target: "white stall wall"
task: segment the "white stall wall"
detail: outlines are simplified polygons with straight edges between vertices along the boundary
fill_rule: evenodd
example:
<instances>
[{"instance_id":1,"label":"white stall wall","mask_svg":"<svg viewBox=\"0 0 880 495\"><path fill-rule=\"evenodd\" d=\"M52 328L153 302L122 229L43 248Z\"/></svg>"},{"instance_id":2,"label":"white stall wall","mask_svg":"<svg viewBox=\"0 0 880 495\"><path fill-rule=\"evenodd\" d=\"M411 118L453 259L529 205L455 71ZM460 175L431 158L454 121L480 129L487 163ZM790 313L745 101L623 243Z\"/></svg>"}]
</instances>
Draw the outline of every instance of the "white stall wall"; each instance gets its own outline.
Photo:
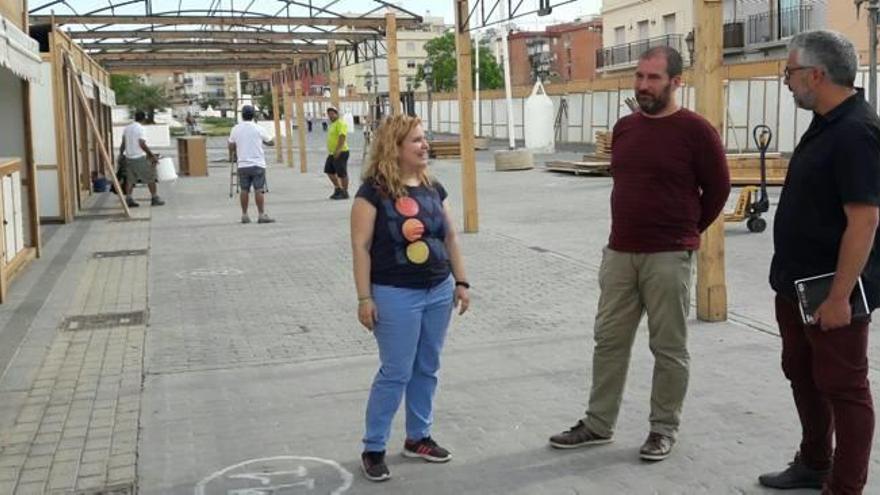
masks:
<instances>
[{"instance_id":1,"label":"white stall wall","mask_svg":"<svg viewBox=\"0 0 880 495\"><path fill-rule=\"evenodd\" d=\"M148 146L158 148L171 146L170 129L169 125L158 125L145 125L145 139ZM113 147L117 151L122 141L123 132L128 123L123 124L114 124L113 129Z\"/></svg>"},{"instance_id":2,"label":"white stall wall","mask_svg":"<svg viewBox=\"0 0 880 495\"><path fill-rule=\"evenodd\" d=\"M31 120L31 131L33 142L34 158L37 169L37 184L40 216L46 218L58 218L62 217L60 199L60 182L58 164L58 154L55 128L56 118L54 111L52 64L48 62L43 62L40 67L41 77L39 81L31 83L30 88Z\"/></svg>"},{"instance_id":3,"label":"white stall wall","mask_svg":"<svg viewBox=\"0 0 880 495\"><path fill-rule=\"evenodd\" d=\"M796 108L790 93L780 77L761 77L752 79L729 81L725 86L725 98L727 109L722 138L728 151L757 151L752 134L755 125L768 125L773 131L772 151L791 152L811 122L812 113ZM624 101L633 95L633 89L621 89L567 94L568 116L562 119L562 141L577 143L594 143L596 131L610 131L618 119L631 113ZM507 115L504 97L488 99L480 98L481 126L475 130L477 135L497 139L507 139ZM457 100L433 100L434 132L455 133L458 127ZM523 139L524 98L513 98L516 139ZM682 105L692 110L695 105L695 92L693 87L684 87L675 93ZM551 94L554 104L554 115L559 112L560 96ZM417 108L426 119L427 102L420 101ZM865 79L864 67L857 77L857 84Z\"/></svg>"}]
</instances>

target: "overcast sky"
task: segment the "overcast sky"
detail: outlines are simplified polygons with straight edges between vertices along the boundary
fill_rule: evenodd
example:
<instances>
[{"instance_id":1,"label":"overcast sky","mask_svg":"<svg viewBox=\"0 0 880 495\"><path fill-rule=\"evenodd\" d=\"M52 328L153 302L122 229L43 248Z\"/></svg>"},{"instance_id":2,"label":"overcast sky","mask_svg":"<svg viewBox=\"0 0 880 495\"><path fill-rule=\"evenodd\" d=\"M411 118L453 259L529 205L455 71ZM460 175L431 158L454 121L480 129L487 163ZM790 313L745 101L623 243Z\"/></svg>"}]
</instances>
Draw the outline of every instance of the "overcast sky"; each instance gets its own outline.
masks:
<instances>
[{"instance_id":1,"label":"overcast sky","mask_svg":"<svg viewBox=\"0 0 880 495\"><path fill-rule=\"evenodd\" d=\"M287 15L283 9L285 2L277 0L152 0L153 12L159 12L196 9L205 9L212 5L220 4L223 10L243 10L247 8L253 11L269 14ZM544 25L570 21L577 17L598 14L601 6L601 0L578 0L555 8L550 16L540 17L533 15L513 21L521 28L528 29ZM409 0L396 3L419 15L442 16L447 24L454 23L454 0ZM74 14L83 14L106 7L111 3L123 3L123 0L67 0L66 4L56 4L48 8L40 10L38 14L50 14L53 10L57 15ZM335 13L365 13L377 8L381 5L371 0L311 0L312 4L317 7L324 7ZM144 15L144 3L140 3L116 8L116 14ZM538 0L523 0L519 12L536 11ZM308 15L308 7L290 6L290 16ZM52 0L30 0L30 9L36 9L43 5L49 4ZM497 0L484 0L487 11ZM565 0L551 0L551 4L559 4ZM472 9L476 4L476 0L471 0L470 5ZM302 3L308 4L310 0L298 0ZM110 14L109 9L100 13ZM511 3L517 4L518 0Z\"/></svg>"}]
</instances>

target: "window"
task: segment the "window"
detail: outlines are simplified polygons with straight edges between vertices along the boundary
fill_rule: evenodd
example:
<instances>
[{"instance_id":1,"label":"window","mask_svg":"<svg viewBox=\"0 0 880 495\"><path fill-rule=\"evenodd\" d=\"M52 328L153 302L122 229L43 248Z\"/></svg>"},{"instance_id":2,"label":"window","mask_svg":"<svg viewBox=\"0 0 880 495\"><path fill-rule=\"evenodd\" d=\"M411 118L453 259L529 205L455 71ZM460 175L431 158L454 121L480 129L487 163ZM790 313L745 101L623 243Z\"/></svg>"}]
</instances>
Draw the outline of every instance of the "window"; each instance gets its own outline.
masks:
<instances>
[{"instance_id":1,"label":"window","mask_svg":"<svg viewBox=\"0 0 880 495\"><path fill-rule=\"evenodd\" d=\"M416 62L413 60L408 60L406 64L406 67L410 69L415 69L417 66Z\"/></svg>"},{"instance_id":2,"label":"window","mask_svg":"<svg viewBox=\"0 0 880 495\"><path fill-rule=\"evenodd\" d=\"M619 26L614 29L614 44L618 45L623 44L626 42L625 30L625 26Z\"/></svg>"},{"instance_id":3,"label":"window","mask_svg":"<svg viewBox=\"0 0 880 495\"><path fill-rule=\"evenodd\" d=\"M413 42L407 42L405 46L406 51L410 52L414 52L416 50L415 43Z\"/></svg>"},{"instance_id":4,"label":"window","mask_svg":"<svg viewBox=\"0 0 880 495\"><path fill-rule=\"evenodd\" d=\"M676 21L676 13L671 13L673 14L664 15L662 19L663 23L664 34L674 34L677 32Z\"/></svg>"},{"instance_id":5,"label":"window","mask_svg":"<svg viewBox=\"0 0 880 495\"><path fill-rule=\"evenodd\" d=\"M639 40L644 40L649 38L649 20L642 20L644 21L639 21L637 25L638 29L638 34Z\"/></svg>"}]
</instances>

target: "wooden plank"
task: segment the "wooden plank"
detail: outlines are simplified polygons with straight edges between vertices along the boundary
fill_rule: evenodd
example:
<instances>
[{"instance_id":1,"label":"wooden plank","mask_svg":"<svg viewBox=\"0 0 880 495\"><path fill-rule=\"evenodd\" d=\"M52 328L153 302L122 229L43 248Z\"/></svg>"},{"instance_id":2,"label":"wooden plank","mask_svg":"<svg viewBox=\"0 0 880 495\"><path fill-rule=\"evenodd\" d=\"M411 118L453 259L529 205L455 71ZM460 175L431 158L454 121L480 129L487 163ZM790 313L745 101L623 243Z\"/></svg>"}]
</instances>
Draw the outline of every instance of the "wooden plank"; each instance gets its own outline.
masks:
<instances>
[{"instance_id":1,"label":"wooden plank","mask_svg":"<svg viewBox=\"0 0 880 495\"><path fill-rule=\"evenodd\" d=\"M302 83L301 79L294 80L294 92L296 101L297 123L297 131L299 147L300 165L301 173L307 173L307 155L306 132L306 121L305 116ZM294 66L299 66L299 60L295 58Z\"/></svg>"},{"instance_id":2,"label":"wooden plank","mask_svg":"<svg viewBox=\"0 0 880 495\"><path fill-rule=\"evenodd\" d=\"M400 85L399 64L397 40L397 20L394 12L389 12L385 14L386 24L386 36L387 58L388 72L389 76L388 85L389 102L391 109L390 114L394 115L401 112L400 97Z\"/></svg>"},{"instance_id":3,"label":"wooden plank","mask_svg":"<svg viewBox=\"0 0 880 495\"><path fill-rule=\"evenodd\" d=\"M279 75L277 73L273 73L272 78L272 86L271 84L272 98L273 118L275 133L275 142L276 162L281 163L283 158L282 149L283 138L281 132L279 93ZM280 88L283 92L283 86L280 86Z\"/></svg>"},{"instance_id":4,"label":"wooden plank","mask_svg":"<svg viewBox=\"0 0 880 495\"><path fill-rule=\"evenodd\" d=\"M333 26L364 29L381 29L386 26L381 17L373 17L315 16L311 17L301 16L203 16L183 15L161 16L121 15L96 15L54 15L54 22L60 25L73 24L102 25L138 25L153 24L158 26L167 25L204 25L230 27L243 26ZM31 23L44 24L50 23L51 17L46 15L31 16ZM406 18L401 20L401 27L415 27L420 23L420 19ZM305 31L296 31L301 38L307 37L309 33ZM337 39L345 39L343 31L339 31Z\"/></svg>"},{"instance_id":5,"label":"wooden plank","mask_svg":"<svg viewBox=\"0 0 880 495\"><path fill-rule=\"evenodd\" d=\"M37 171L34 157L32 127L30 99L31 95L30 83L22 80L23 94L22 108L24 115L24 127L26 156L22 167L24 171L22 179L26 181L25 187L28 193L28 225L30 232L30 242L29 247L33 247L36 258L41 256L41 233L39 217L39 208L37 182Z\"/></svg>"},{"instance_id":6,"label":"wooden plank","mask_svg":"<svg viewBox=\"0 0 880 495\"><path fill-rule=\"evenodd\" d=\"M292 90L290 87L289 74L286 64L282 64L282 78L281 85L284 108L285 135L286 159L286 165L289 167L294 167L293 158L292 113L293 113Z\"/></svg>"},{"instance_id":7,"label":"wooden plank","mask_svg":"<svg viewBox=\"0 0 880 495\"><path fill-rule=\"evenodd\" d=\"M474 142L473 94L471 66L471 46L470 33L466 31L462 32L457 30L456 37L457 65L457 85L458 91L460 132L462 187L464 223L464 231L470 233L478 232L479 226L478 204ZM469 0L456 0L455 19L455 26L464 26L469 12Z\"/></svg>"},{"instance_id":8,"label":"wooden plank","mask_svg":"<svg viewBox=\"0 0 880 495\"><path fill-rule=\"evenodd\" d=\"M170 30L156 31L112 30L100 30L96 31L74 31L69 33L70 38L77 39L122 39L183 40L188 41L192 39L213 40L244 40L249 43L255 40L288 41L308 39L313 40L332 40L359 41L377 39L381 37L377 32L371 31L315 32L249 31L205 30L186 30L174 31Z\"/></svg>"},{"instance_id":9,"label":"wooden plank","mask_svg":"<svg viewBox=\"0 0 880 495\"><path fill-rule=\"evenodd\" d=\"M78 97L89 125L89 127L95 138L99 143L100 154L103 161L105 175L110 177L115 189L121 193L117 194L126 217L131 218L130 212L125 200L125 195L124 195L116 177L113 162L108 155L96 123L89 109L88 102L81 84L78 78L74 77L74 88ZM72 67L72 62L69 56L65 56L65 62Z\"/></svg>"},{"instance_id":10,"label":"wooden plank","mask_svg":"<svg viewBox=\"0 0 880 495\"><path fill-rule=\"evenodd\" d=\"M338 79L339 79L339 70L334 61L333 53L336 51L335 42L331 40L328 43L328 53L330 61L329 77L329 81L331 96L331 105L339 110L340 108L340 99Z\"/></svg>"},{"instance_id":11,"label":"wooden plank","mask_svg":"<svg viewBox=\"0 0 880 495\"><path fill-rule=\"evenodd\" d=\"M53 101L56 143L59 172L58 176L59 184L59 210L65 224L74 220L73 204L68 185L68 176L70 164L70 144L68 134L66 130L71 117L67 111L67 92L65 68L62 58L63 51L64 35L59 31L55 30L53 25L53 29L49 34L49 44L52 67L53 87Z\"/></svg>"},{"instance_id":12,"label":"wooden plank","mask_svg":"<svg viewBox=\"0 0 880 495\"><path fill-rule=\"evenodd\" d=\"M722 45L723 3L711 0L693 0L695 17L695 45L694 84L696 95L696 111L708 120L719 133L723 130L724 112L722 69L723 51ZM722 214L713 223L703 234L697 260L697 281L696 285L697 315L701 321L723 321L727 319L727 295L725 266L724 221Z\"/></svg>"}]
</instances>

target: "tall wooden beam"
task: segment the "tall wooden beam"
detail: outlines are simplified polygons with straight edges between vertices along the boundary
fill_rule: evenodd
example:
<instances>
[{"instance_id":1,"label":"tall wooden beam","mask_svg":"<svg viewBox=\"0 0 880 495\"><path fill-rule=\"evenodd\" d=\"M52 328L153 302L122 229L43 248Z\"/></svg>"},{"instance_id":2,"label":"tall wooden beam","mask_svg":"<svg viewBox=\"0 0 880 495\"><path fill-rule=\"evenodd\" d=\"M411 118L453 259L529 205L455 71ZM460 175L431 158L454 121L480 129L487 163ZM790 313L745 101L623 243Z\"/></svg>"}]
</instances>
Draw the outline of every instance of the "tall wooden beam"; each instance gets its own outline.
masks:
<instances>
[{"instance_id":1,"label":"tall wooden beam","mask_svg":"<svg viewBox=\"0 0 880 495\"><path fill-rule=\"evenodd\" d=\"M300 162L301 162L301 173L306 173L308 168L307 163L306 125L303 96L303 82L301 78L301 69L298 59L295 58L294 66L296 69L296 79L294 83L296 104L298 138Z\"/></svg>"},{"instance_id":2,"label":"tall wooden beam","mask_svg":"<svg viewBox=\"0 0 880 495\"><path fill-rule=\"evenodd\" d=\"M708 120L720 133L723 129L724 111L722 70L723 52L722 26L723 22L723 4L717 0L694 0L695 36L694 86L696 95L696 111ZM724 321L727 317L727 296L725 274L724 223L722 214L703 234L697 262L697 279L696 290L698 319L705 321Z\"/></svg>"},{"instance_id":3,"label":"tall wooden beam","mask_svg":"<svg viewBox=\"0 0 880 495\"><path fill-rule=\"evenodd\" d=\"M194 30L178 31L167 30L151 31L127 30L100 30L96 31L73 31L68 33L69 37L75 39L128 39L135 38L165 40L208 40L213 39L236 40L240 39L248 41L259 40L284 41L301 40L344 40L361 41L378 38L379 34L375 32L362 31L318 32L304 32L300 31L292 32L271 31L235 30L228 31L210 30L198 31Z\"/></svg>"},{"instance_id":4,"label":"tall wooden beam","mask_svg":"<svg viewBox=\"0 0 880 495\"><path fill-rule=\"evenodd\" d=\"M275 135L275 148L276 162L281 164L283 157L282 146L281 121L279 98L279 90L283 91L283 85L279 84L280 75L273 72L271 82L273 116Z\"/></svg>"},{"instance_id":5,"label":"tall wooden beam","mask_svg":"<svg viewBox=\"0 0 880 495\"><path fill-rule=\"evenodd\" d=\"M246 62L255 59L259 61L277 62L290 59L294 52L263 52L259 53L219 51L185 51L169 52L165 51L152 53L136 52L118 53L96 53L90 54L91 59L101 62L130 61L130 60L139 61L149 60L158 62L170 60L174 61L187 60L203 61L209 63L219 58L225 61Z\"/></svg>"},{"instance_id":6,"label":"tall wooden beam","mask_svg":"<svg viewBox=\"0 0 880 495\"><path fill-rule=\"evenodd\" d=\"M102 68L110 72L141 72L152 73L170 70L174 72L190 71L195 72L206 72L219 71L234 72L238 70L269 70L278 66L279 60L261 60L251 59L247 60L227 61L222 60L222 55L218 55L213 60L203 59L157 61L151 62L146 55L145 60L115 61L101 61Z\"/></svg>"},{"instance_id":7,"label":"tall wooden beam","mask_svg":"<svg viewBox=\"0 0 880 495\"><path fill-rule=\"evenodd\" d=\"M278 26L328 26L367 29L381 29L386 25L382 17L306 17L260 16L219 16L167 15L157 16L121 15L55 15L54 22L59 25L74 24L101 25L141 25L150 24L158 26L169 25L205 25L229 27L246 25L261 26L267 25ZM31 24L47 24L52 20L52 16L38 16L31 16ZM414 27L420 24L421 20L412 18L401 19L401 27Z\"/></svg>"},{"instance_id":8,"label":"tall wooden beam","mask_svg":"<svg viewBox=\"0 0 880 495\"><path fill-rule=\"evenodd\" d=\"M329 75L329 81L331 96L331 105L339 110L340 104L340 100L338 78L338 68L335 60L334 53L336 49L334 41L328 41L328 53L330 62Z\"/></svg>"},{"instance_id":9,"label":"tall wooden beam","mask_svg":"<svg viewBox=\"0 0 880 495\"><path fill-rule=\"evenodd\" d=\"M285 164L289 167L293 167L293 146L292 125L291 116L293 112L292 95L293 90L291 84L289 71L287 69L287 64L282 64L282 95L284 106L284 122L285 124L284 135L286 150L286 160Z\"/></svg>"},{"instance_id":10,"label":"tall wooden beam","mask_svg":"<svg viewBox=\"0 0 880 495\"><path fill-rule=\"evenodd\" d=\"M460 29L465 24L469 10L468 0L455 0L457 68L457 82L459 110L460 142L462 169L462 189L464 221L464 231L470 233L477 232L479 228L474 145L473 93L471 67L471 43L469 31Z\"/></svg>"},{"instance_id":11,"label":"tall wooden beam","mask_svg":"<svg viewBox=\"0 0 880 495\"><path fill-rule=\"evenodd\" d=\"M387 54L389 102L392 116L400 112L400 87L398 59L397 36L397 20L393 11L386 13L386 40Z\"/></svg>"},{"instance_id":12,"label":"tall wooden beam","mask_svg":"<svg viewBox=\"0 0 880 495\"><path fill-rule=\"evenodd\" d=\"M94 55L105 53L114 53L105 50L125 50L124 54L129 53L133 50L145 50L151 52L191 50L223 50L231 52L255 53L274 53L278 52L290 54L295 53L322 54L326 51L313 44L300 43L266 42L243 42L239 43L208 41L168 41L154 42L145 42L128 43L120 42L110 42L102 43L94 42L80 43L80 47Z\"/></svg>"}]
</instances>

